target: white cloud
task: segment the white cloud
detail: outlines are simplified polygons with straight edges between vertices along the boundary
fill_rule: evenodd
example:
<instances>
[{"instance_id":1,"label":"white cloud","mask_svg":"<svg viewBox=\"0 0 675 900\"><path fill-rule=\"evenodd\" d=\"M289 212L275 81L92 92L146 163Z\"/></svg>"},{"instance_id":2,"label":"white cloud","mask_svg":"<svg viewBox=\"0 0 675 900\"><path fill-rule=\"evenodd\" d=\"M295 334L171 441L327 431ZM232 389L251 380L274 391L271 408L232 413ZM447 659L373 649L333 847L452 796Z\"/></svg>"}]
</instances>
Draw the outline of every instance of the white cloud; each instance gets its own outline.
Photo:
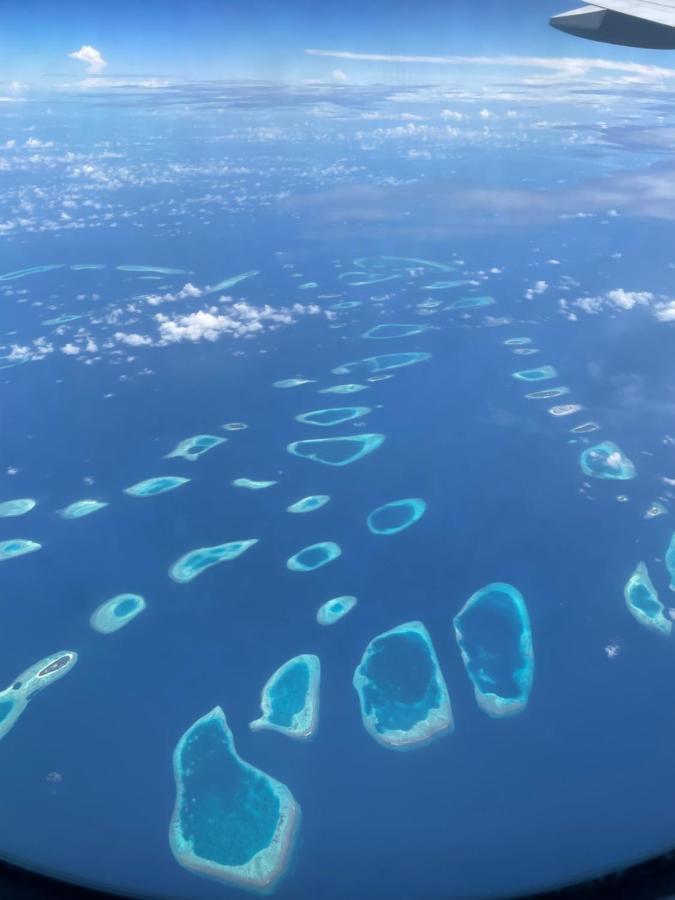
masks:
<instances>
[{"instance_id":1,"label":"white cloud","mask_svg":"<svg viewBox=\"0 0 675 900\"><path fill-rule=\"evenodd\" d=\"M587 314L599 314L603 309L610 308L616 310L629 310L636 306L650 306L655 298L651 292L641 291L628 291L620 288L611 290L600 296L578 298L572 304ZM563 301L561 301L561 308L565 308ZM655 309L655 315L659 318L658 313Z\"/></svg>"},{"instance_id":2,"label":"white cloud","mask_svg":"<svg viewBox=\"0 0 675 900\"><path fill-rule=\"evenodd\" d=\"M538 280L532 288L528 288L525 295L526 299L533 299L535 296L543 294L549 287L548 283L544 280Z\"/></svg>"},{"instance_id":3,"label":"white cloud","mask_svg":"<svg viewBox=\"0 0 675 900\"><path fill-rule=\"evenodd\" d=\"M184 315L168 316L158 312L154 318L158 322L160 341L165 344L185 341L198 342L204 340L212 342L218 340L221 335L228 334L236 338L249 337L261 332L267 327L273 328L294 323L294 315L320 313L320 308L317 304L304 305L296 303L290 308L284 307L277 309L269 305L259 307L251 306L243 300L227 306L225 311L222 307L214 306Z\"/></svg>"},{"instance_id":4,"label":"white cloud","mask_svg":"<svg viewBox=\"0 0 675 900\"><path fill-rule=\"evenodd\" d=\"M675 300L672 300L665 303L658 304L654 311L654 314L657 320L661 322L668 322L675 321Z\"/></svg>"},{"instance_id":5,"label":"white cloud","mask_svg":"<svg viewBox=\"0 0 675 900\"><path fill-rule=\"evenodd\" d=\"M345 83L349 81L349 76L341 69L337 68L332 71L332 76L334 80L341 83Z\"/></svg>"},{"instance_id":6,"label":"white cloud","mask_svg":"<svg viewBox=\"0 0 675 900\"><path fill-rule=\"evenodd\" d=\"M184 285L182 289L176 293L168 293L161 295L147 295L145 299L148 304L152 306L156 306L166 302L171 302L188 298L199 298L204 293L202 289L188 282Z\"/></svg>"},{"instance_id":7,"label":"white cloud","mask_svg":"<svg viewBox=\"0 0 675 900\"><path fill-rule=\"evenodd\" d=\"M92 46L88 45L83 45L80 50L71 52L67 55L71 58L78 60L87 64L89 74L100 74L108 65L106 61L98 50Z\"/></svg>"},{"instance_id":8,"label":"white cloud","mask_svg":"<svg viewBox=\"0 0 675 900\"><path fill-rule=\"evenodd\" d=\"M79 347L73 343L69 343L61 347L61 352L67 355L71 355L72 356L77 355L81 352Z\"/></svg>"},{"instance_id":9,"label":"white cloud","mask_svg":"<svg viewBox=\"0 0 675 900\"><path fill-rule=\"evenodd\" d=\"M152 344L152 340L150 337L135 333L130 333L116 332L114 336L117 341L124 344L137 347L140 346L144 346Z\"/></svg>"}]
</instances>

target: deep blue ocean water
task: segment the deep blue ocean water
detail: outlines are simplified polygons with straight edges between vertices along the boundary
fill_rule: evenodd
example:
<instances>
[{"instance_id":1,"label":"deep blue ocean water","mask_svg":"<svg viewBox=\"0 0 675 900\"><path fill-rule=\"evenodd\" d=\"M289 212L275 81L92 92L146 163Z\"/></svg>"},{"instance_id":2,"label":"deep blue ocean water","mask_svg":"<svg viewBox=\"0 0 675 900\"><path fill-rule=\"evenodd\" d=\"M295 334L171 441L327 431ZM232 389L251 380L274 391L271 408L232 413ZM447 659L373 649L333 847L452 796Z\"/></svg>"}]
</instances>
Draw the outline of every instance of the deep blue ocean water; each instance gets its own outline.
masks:
<instances>
[{"instance_id":1,"label":"deep blue ocean water","mask_svg":"<svg viewBox=\"0 0 675 900\"><path fill-rule=\"evenodd\" d=\"M103 263L102 271L57 270L0 283L4 353L45 336L55 347L42 358L0 371L0 500L32 496L39 505L25 517L0 520L0 540L23 536L44 544L39 552L2 563L1 682L61 648L80 654L75 670L35 698L0 746L0 855L32 867L132 894L198 898L221 897L224 889L177 866L166 837L175 795L170 757L180 734L215 705L223 706L240 756L288 786L303 809L299 843L277 897L485 897L568 883L673 847L675 809L664 786L671 770L673 647L632 620L623 601L623 586L639 560L645 560L664 605L671 606L663 557L673 529L671 514L647 521L642 515L658 495L670 499L660 476L673 477L672 332L643 306L567 320L557 301L616 289L667 291L669 223L519 221L517 228L489 230L481 216L441 237L427 229L431 187L382 192L372 228L353 212L363 199L342 196L329 176L310 192L297 167L327 166L333 152L323 144L289 148L278 141L252 154L238 141L216 151L250 172L190 174L180 184L136 182L99 192L114 203L117 227L20 234L1 247L2 273L49 263ZM402 755L379 747L363 729L352 676L370 639L411 619L423 621L431 635L452 701L455 732ZM478 709L455 642L451 621L473 592L493 581L517 585L529 607L535 654L534 685L527 710L511 719L492 720ZM302 744L273 732L251 733L263 684L280 664L301 653L317 653L322 665L320 726L315 740ZM157 346L156 312L171 317L244 301L249 308L319 306L247 338L229 335ZM426 182L481 177L494 187L530 177L549 187L573 169L570 159L492 151L498 168L484 169L488 151L427 167ZM331 467L289 455L289 441L367 432L385 434L383 447L349 466ZM411 256L452 264L450 276L412 263L398 280L351 288L338 276L362 256ZM260 541L238 559L213 567L186 586L169 579L168 567L189 549L252 537ZM615 441L638 467L634 482L587 481L578 465L578 454L595 439ZM329 373L335 367L373 354L428 351L432 357L375 382ZM101 602L123 592L142 594L148 609L114 635L95 634L88 618ZM365 522L371 510L409 496L426 500L426 515L399 535L374 535ZM191 135L166 139L155 167L212 165L209 124ZM559 401L529 401L512 372L549 364L570 393ZM147 294L177 293L187 282L202 287L250 269L260 273L226 293L148 305ZM413 175L412 163L350 148L365 182ZM300 412L352 403L373 408L363 420L320 429L294 420ZM285 561L301 548L335 540L343 555L312 573L290 572ZM229 438L195 462L163 458L182 439L204 432ZM129 485L160 474L190 477L188 485L140 500L121 493ZM358 596L358 606L332 628L316 625L317 607L340 594ZM419 321L432 327L422 334L377 342L360 336L378 324ZM64 522L56 511L85 497L110 504L90 517ZM316 512L292 516L285 507L310 494L329 494L332 501ZM115 265L179 267L187 272L148 281ZM124 118L126 165L138 164L144 137ZM467 312L443 309L453 298L491 294L496 304ZM369 386L357 395L317 394L318 389L355 379ZM45 192L69 190L71 174L34 176ZM422 286L444 277L473 279L475 285L430 292ZM583 412L556 420L546 412L554 402L583 403ZM531 336L537 356L514 355L504 339ZM231 487L239 476L279 482L260 492ZM55 332L39 322L64 313L86 315ZM573 436L568 429L592 418L602 426L595 435ZM544 276L552 283L546 293L526 301L525 289ZM211 211L205 196L220 184L230 199ZM445 301L435 314L421 317L416 306L429 297ZM275 389L272 382L294 376L316 380L295 388ZM327 308L342 299L362 304L327 318ZM69 144L98 158L80 129ZM116 333L148 335L148 345L129 346ZM247 430L223 432L226 422L245 422Z\"/></svg>"}]
</instances>

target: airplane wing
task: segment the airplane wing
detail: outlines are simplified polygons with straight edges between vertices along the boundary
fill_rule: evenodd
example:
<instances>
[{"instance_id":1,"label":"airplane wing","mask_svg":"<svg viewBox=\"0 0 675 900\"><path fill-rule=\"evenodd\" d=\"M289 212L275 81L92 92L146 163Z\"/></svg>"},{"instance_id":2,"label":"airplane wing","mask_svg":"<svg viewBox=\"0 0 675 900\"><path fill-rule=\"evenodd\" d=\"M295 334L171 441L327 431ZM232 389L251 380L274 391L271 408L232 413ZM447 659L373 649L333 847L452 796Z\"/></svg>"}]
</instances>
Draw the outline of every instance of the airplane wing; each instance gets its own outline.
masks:
<instances>
[{"instance_id":1,"label":"airplane wing","mask_svg":"<svg viewBox=\"0 0 675 900\"><path fill-rule=\"evenodd\" d=\"M551 19L551 26L573 35L607 43L658 49L675 49L675 0L596 0L596 2L555 16Z\"/></svg>"}]
</instances>

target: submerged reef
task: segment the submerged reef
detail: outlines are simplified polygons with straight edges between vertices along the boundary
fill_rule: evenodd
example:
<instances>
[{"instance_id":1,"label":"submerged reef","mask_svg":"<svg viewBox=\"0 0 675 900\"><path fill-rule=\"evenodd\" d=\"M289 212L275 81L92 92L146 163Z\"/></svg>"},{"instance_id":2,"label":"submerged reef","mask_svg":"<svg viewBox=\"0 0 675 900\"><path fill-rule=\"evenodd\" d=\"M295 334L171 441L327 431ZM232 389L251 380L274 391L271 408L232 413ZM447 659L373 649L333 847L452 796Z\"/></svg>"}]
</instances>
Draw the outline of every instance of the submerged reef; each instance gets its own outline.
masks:
<instances>
[{"instance_id":1,"label":"submerged reef","mask_svg":"<svg viewBox=\"0 0 675 900\"><path fill-rule=\"evenodd\" d=\"M321 439L313 439L296 441L287 446L288 452L299 457L334 466L344 466L356 461L378 449L385 440L385 435L373 433L372 434L354 435Z\"/></svg>"},{"instance_id":2,"label":"submerged reef","mask_svg":"<svg viewBox=\"0 0 675 900\"><path fill-rule=\"evenodd\" d=\"M624 597L629 611L640 624L665 636L669 635L672 629L673 622L664 615L664 607L659 598L644 562L640 562L626 583L624 590Z\"/></svg>"},{"instance_id":3,"label":"submerged reef","mask_svg":"<svg viewBox=\"0 0 675 900\"><path fill-rule=\"evenodd\" d=\"M429 326L417 324L401 324L392 323L388 324L382 324L375 326L361 336L367 339L390 339L399 338L421 334L429 329Z\"/></svg>"},{"instance_id":4,"label":"submerged reef","mask_svg":"<svg viewBox=\"0 0 675 900\"><path fill-rule=\"evenodd\" d=\"M370 513L367 518L368 529L374 534L383 535L390 535L395 534L409 527L420 519L426 511L426 502L419 498L408 498L391 502L377 508Z\"/></svg>"},{"instance_id":5,"label":"submerged reef","mask_svg":"<svg viewBox=\"0 0 675 900\"><path fill-rule=\"evenodd\" d=\"M431 359L432 354L427 352L403 352L374 356L340 365L331 370L333 374L349 374L353 371L363 370L367 373L373 373L407 366Z\"/></svg>"},{"instance_id":6,"label":"submerged reef","mask_svg":"<svg viewBox=\"0 0 675 900\"><path fill-rule=\"evenodd\" d=\"M299 551L288 559L286 564L288 569L295 572L305 572L312 571L323 566L341 556L342 551L339 545L333 542L321 542L309 546Z\"/></svg>"},{"instance_id":7,"label":"submerged reef","mask_svg":"<svg viewBox=\"0 0 675 900\"><path fill-rule=\"evenodd\" d=\"M675 591L675 532L673 532L665 557L665 564L670 577L670 590Z\"/></svg>"},{"instance_id":8,"label":"submerged reef","mask_svg":"<svg viewBox=\"0 0 675 900\"><path fill-rule=\"evenodd\" d=\"M145 272L167 275L171 275L188 274L186 270L174 268L156 266L134 265L116 265L117 270L122 271L136 273L147 273Z\"/></svg>"},{"instance_id":9,"label":"submerged reef","mask_svg":"<svg viewBox=\"0 0 675 900\"><path fill-rule=\"evenodd\" d=\"M33 552L39 550L42 546L40 543L29 540L16 538L0 542L0 561L2 561Z\"/></svg>"},{"instance_id":10,"label":"submerged reef","mask_svg":"<svg viewBox=\"0 0 675 900\"><path fill-rule=\"evenodd\" d=\"M39 274L63 268L65 264L48 264L46 265L42 265L30 267L0 275L0 281L9 281L21 278L34 274Z\"/></svg>"},{"instance_id":11,"label":"submerged reef","mask_svg":"<svg viewBox=\"0 0 675 900\"><path fill-rule=\"evenodd\" d=\"M193 724L180 738L173 754L173 767L176 786L176 799L169 830L170 848L178 863L195 874L211 877L231 886L263 893L271 892L285 873L300 825L300 808L287 786L247 763L238 754L222 708L216 707Z\"/></svg>"},{"instance_id":12,"label":"submerged reef","mask_svg":"<svg viewBox=\"0 0 675 900\"><path fill-rule=\"evenodd\" d=\"M524 370L512 373L515 379L528 382L533 382L551 379L557 377L558 374L555 368L549 365L545 365L534 369Z\"/></svg>"},{"instance_id":13,"label":"submerged reef","mask_svg":"<svg viewBox=\"0 0 675 900\"><path fill-rule=\"evenodd\" d=\"M221 426L224 430L232 432L235 431L245 430L249 427L247 424L240 422L231 422L225 424Z\"/></svg>"},{"instance_id":14,"label":"submerged reef","mask_svg":"<svg viewBox=\"0 0 675 900\"><path fill-rule=\"evenodd\" d=\"M583 472L586 476L607 479L629 480L636 477L636 468L630 459L626 457L617 445L609 440L604 442L586 449L580 454L580 465Z\"/></svg>"},{"instance_id":15,"label":"submerged reef","mask_svg":"<svg viewBox=\"0 0 675 900\"><path fill-rule=\"evenodd\" d=\"M379 635L368 644L361 661L354 674L353 683L359 697L362 718L365 729L383 747L395 750L407 750L425 746L438 737L451 731L453 727L452 711L447 689L430 636L422 622L410 622Z\"/></svg>"},{"instance_id":16,"label":"submerged reef","mask_svg":"<svg viewBox=\"0 0 675 900\"><path fill-rule=\"evenodd\" d=\"M460 298L450 303L447 308L451 310L456 309L465 309L477 307L482 307L495 304L494 298L490 296L468 296L466 297Z\"/></svg>"},{"instance_id":17,"label":"submerged reef","mask_svg":"<svg viewBox=\"0 0 675 900\"><path fill-rule=\"evenodd\" d=\"M50 684L58 680L70 671L76 663L78 656L75 651L61 651L40 660L18 675L6 689L0 692L0 739L4 738L6 734L10 731L26 708L30 699Z\"/></svg>"},{"instance_id":18,"label":"submerged reef","mask_svg":"<svg viewBox=\"0 0 675 900\"><path fill-rule=\"evenodd\" d=\"M305 513L314 511L319 509L331 500L328 495L311 495L295 502L287 507L287 512L294 513Z\"/></svg>"},{"instance_id":19,"label":"submerged reef","mask_svg":"<svg viewBox=\"0 0 675 900\"><path fill-rule=\"evenodd\" d=\"M252 490L259 490L268 488L278 483L276 480L254 480L242 477L232 481L232 485L236 487L246 488Z\"/></svg>"},{"instance_id":20,"label":"submerged reef","mask_svg":"<svg viewBox=\"0 0 675 900\"><path fill-rule=\"evenodd\" d=\"M582 434L589 433L599 430L600 426L595 422L586 422L574 427L570 429L570 433L578 434Z\"/></svg>"},{"instance_id":21,"label":"submerged reef","mask_svg":"<svg viewBox=\"0 0 675 900\"><path fill-rule=\"evenodd\" d=\"M273 387L285 389L295 387L314 382L314 379L291 378L277 381L273 383Z\"/></svg>"},{"instance_id":22,"label":"submerged reef","mask_svg":"<svg viewBox=\"0 0 675 900\"><path fill-rule=\"evenodd\" d=\"M93 629L104 634L115 632L126 625L147 607L144 598L139 595L126 593L118 595L100 605L90 617L90 624Z\"/></svg>"},{"instance_id":23,"label":"submerged reef","mask_svg":"<svg viewBox=\"0 0 675 900\"><path fill-rule=\"evenodd\" d=\"M36 505L36 501L29 498L23 498L0 502L0 518L21 516L32 510Z\"/></svg>"},{"instance_id":24,"label":"submerged reef","mask_svg":"<svg viewBox=\"0 0 675 900\"><path fill-rule=\"evenodd\" d=\"M169 569L169 576L178 583L188 583L208 568L217 564L235 559L258 542L257 538L230 542L210 547L199 548L187 553L176 561Z\"/></svg>"},{"instance_id":25,"label":"submerged reef","mask_svg":"<svg viewBox=\"0 0 675 900\"><path fill-rule=\"evenodd\" d=\"M293 658L277 669L264 685L261 695L261 706L262 716L249 724L252 731L268 729L277 731L297 740L306 740L312 738L318 729L319 715L320 661L316 655L305 654Z\"/></svg>"},{"instance_id":26,"label":"submerged reef","mask_svg":"<svg viewBox=\"0 0 675 900\"><path fill-rule=\"evenodd\" d=\"M78 519L87 516L108 506L108 502L103 502L92 500L84 500L74 502L58 512L62 518L69 520Z\"/></svg>"},{"instance_id":27,"label":"submerged reef","mask_svg":"<svg viewBox=\"0 0 675 900\"><path fill-rule=\"evenodd\" d=\"M532 343L532 339L528 337L513 337L515 338L510 338L503 341L503 346L516 346L516 347L528 345Z\"/></svg>"},{"instance_id":28,"label":"submerged reef","mask_svg":"<svg viewBox=\"0 0 675 900\"><path fill-rule=\"evenodd\" d=\"M180 442L170 453L166 454L165 459L181 457L191 461L196 461L199 457L212 448L225 442L227 439L211 435L203 434L188 438Z\"/></svg>"},{"instance_id":29,"label":"submerged reef","mask_svg":"<svg viewBox=\"0 0 675 900\"><path fill-rule=\"evenodd\" d=\"M526 399L542 400L556 398L568 394L570 390L569 387L561 386L553 388L537 391L525 394Z\"/></svg>"},{"instance_id":30,"label":"submerged reef","mask_svg":"<svg viewBox=\"0 0 675 900\"><path fill-rule=\"evenodd\" d=\"M326 427L337 425L354 419L361 418L371 412L370 407L360 407L339 407L314 410L296 415L295 420L304 424L308 424Z\"/></svg>"},{"instance_id":31,"label":"submerged reef","mask_svg":"<svg viewBox=\"0 0 675 900\"><path fill-rule=\"evenodd\" d=\"M135 497L146 497L153 496L173 490L189 482L190 479L178 476L161 476L143 480L123 490L125 494Z\"/></svg>"},{"instance_id":32,"label":"submerged reef","mask_svg":"<svg viewBox=\"0 0 675 900\"><path fill-rule=\"evenodd\" d=\"M519 713L526 707L532 686L534 670L534 658L531 628L526 605L521 593L512 585L504 583L492 583L473 594L453 620L455 635L467 673L472 681L478 706L491 717L501 717Z\"/></svg>"},{"instance_id":33,"label":"submerged reef","mask_svg":"<svg viewBox=\"0 0 675 900\"><path fill-rule=\"evenodd\" d=\"M316 619L318 623L323 626L333 625L349 613L357 604L357 598L353 596L341 596L332 599L323 604L317 611Z\"/></svg>"},{"instance_id":34,"label":"submerged reef","mask_svg":"<svg viewBox=\"0 0 675 900\"><path fill-rule=\"evenodd\" d=\"M347 383L345 384L340 384L319 390L318 393L325 394L347 394L356 393L368 389L366 385L364 385L353 383Z\"/></svg>"},{"instance_id":35,"label":"submerged reef","mask_svg":"<svg viewBox=\"0 0 675 900\"><path fill-rule=\"evenodd\" d=\"M232 276L222 280L216 284L207 288L205 292L207 294L211 294L220 291L224 291L249 278L259 274L257 270L252 270L236 275Z\"/></svg>"},{"instance_id":36,"label":"submerged reef","mask_svg":"<svg viewBox=\"0 0 675 900\"><path fill-rule=\"evenodd\" d=\"M582 410L583 406L576 404L563 404L559 405L555 405L548 410L550 414L555 417L564 417L573 414Z\"/></svg>"}]
</instances>

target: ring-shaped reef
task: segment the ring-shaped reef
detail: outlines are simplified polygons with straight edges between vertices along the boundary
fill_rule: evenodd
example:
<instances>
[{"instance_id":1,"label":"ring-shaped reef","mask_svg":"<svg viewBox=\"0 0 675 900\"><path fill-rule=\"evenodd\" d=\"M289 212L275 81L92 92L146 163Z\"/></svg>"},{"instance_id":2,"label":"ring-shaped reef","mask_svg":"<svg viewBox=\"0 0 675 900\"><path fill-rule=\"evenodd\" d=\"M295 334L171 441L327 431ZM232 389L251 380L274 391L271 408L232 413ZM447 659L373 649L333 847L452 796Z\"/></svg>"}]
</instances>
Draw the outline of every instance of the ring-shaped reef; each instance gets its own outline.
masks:
<instances>
[{"instance_id":1,"label":"ring-shaped reef","mask_svg":"<svg viewBox=\"0 0 675 900\"><path fill-rule=\"evenodd\" d=\"M403 751L423 747L454 728L450 699L430 635L422 623L415 621L401 625L374 638L368 645L353 677L353 684L359 698L362 720L367 733L384 748Z\"/></svg>"},{"instance_id":2,"label":"ring-shaped reef","mask_svg":"<svg viewBox=\"0 0 675 900\"><path fill-rule=\"evenodd\" d=\"M430 326L419 324L405 324L389 323L375 326L360 336L366 339L390 339L401 338L420 334L428 330Z\"/></svg>"},{"instance_id":3,"label":"ring-shaped reef","mask_svg":"<svg viewBox=\"0 0 675 900\"><path fill-rule=\"evenodd\" d=\"M583 406L579 404L562 404L560 405L555 405L548 410L553 417L564 417L573 414L582 410Z\"/></svg>"},{"instance_id":4,"label":"ring-shaped reef","mask_svg":"<svg viewBox=\"0 0 675 900\"><path fill-rule=\"evenodd\" d=\"M64 519L69 520L79 519L94 513L108 506L108 503L94 500L82 500L71 503L63 509L58 511L60 516Z\"/></svg>"},{"instance_id":5,"label":"ring-shaped reef","mask_svg":"<svg viewBox=\"0 0 675 900\"><path fill-rule=\"evenodd\" d=\"M224 430L231 432L245 430L249 427L246 423L238 422L231 422L225 424L221 426Z\"/></svg>"},{"instance_id":6,"label":"ring-shaped reef","mask_svg":"<svg viewBox=\"0 0 675 900\"><path fill-rule=\"evenodd\" d=\"M513 377L518 380L528 382L533 382L551 379L557 377L558 373L554 367L549 365L545 365L537 368L527 370L523 370L513 373Z\"/></svg>"},{"instance_id":7,"label":"ring-shaped reef","mask_svg":"<svg viewBox=\"0 0 675 900\"><path fill-rule=\"evenodd\" d=\"M331 310L335 310L339 311L351 309L358 307L362 305L362 301L343 301L333 304L329 307Z\"/></svg>"},{"instance_id":8,"label":"ring-shaped reef","mask_svg":"<svg viewBox=\"0 0 675 900\"><path fill-rule=\"evenodd\" d=\"M26 708L28 702L32 697L50 684L64 676L76 664L78 656L75 651L61 651L40 660L18 675L6 689L0 692L0 740L10 731Z\"/></svg>"},{"instance_id":9,"label":"ring-shaped reef","mask_svg":"<svg viewBox=\"0 0 675 900\"><path fill-rule=\"evenodd\" d=\"M404 367L431 359L432 354L427 352L401 352L370 357L340 365L330 371L334 374L349 374L353 371L363 370L368 373L375 373L392 369Z\"/></svg>"},{"instance_id":10,"label":"ring-shaped reef","mask_svg":"<svg viewBox=\"0 0 675 900\"><path fill-rule=\"evenodd\" d=\"M570 429L570 433L581 434L590 433L599 430L600 428L599 424L595 422L586 422Z\"/></svg>"},{"instance_id":11,"label":"ring-shaped reef","mask_svg":"<svg viewBox=\"0 0 675 900\"><path fill-rule=\"evenodd\" d=\"M165 459L180 457L191 461L195 461L206 452L215 447L225 442L228 439L206 434L201 434L187 438L180 442L170 453L166 454Z\"/></svg>"},{"instance_id":12,"label":"ring-shaped reef","mask_svg":"<svg viewBox=\"0 0 675 900\"><path fill-rule=\"evenodd\" d=\"M419 498L406 498L385 504L372 511L367 518L367 524L370 531L377 535L393 535L409 527L420 519L426 511L426 502Z\"/></svg>"},{"instance_id":13,"label":"ring-shaped reef","mask_svg":"<svg viewBox=\"0 0 675 900\"><path fill-rule=\"evenodd\" d=\"M314 382L314 379L292 378L277 381L273 383L273 387L277 388L286 389L295 387Z\"/></svg>"},{"instance_id":14,"label":"ring-shaped reef","mask_svg":"<svg viewBox=\"0 0 675 900\"><path fill-rule=\"evenodd\" d=\"M100 605L93 613L90 618L90 626L99 633L106 634L113 633L126 625L146 608L146 602L142 596L134 594L125 593L116 596Z\"/></svg>"},{"instance_id":15,"label":"ring-shaped reef","mask_svg":"<svg viewBox=\"0 0 675 900\"><path fill-rule=\"evenodd\" d=\"M317 611L316 618L318 625L327 626L333 625L349 613L357 604L357 598L353 596L340 596L329 600L323 604Z\"/></svg>"},{"instance_id":16,"label":"ring-shaped reef","mask_svg":"<svg viewBox=\"0 0 675 900\"><path fill-rule=\"evenodd\" d=\"M217 564L235 559L258 542L257 538L230 542L210 547L203 547L190 551L178 559L169 569L169 576L178 583L187 583L191 581L207 569Z\"/></svg>"},{"instance_id":17,"label":"ring-shaped reef","mask_svg":"<svg viewBox=\"0 0 675 900\"><path fill-rule=\"evenodd\" d=\"M368 455L380 447L385 439L385 435L374 433L369 434L353 435L321 439L313 439L296 441L287 446L287 451L293 455L332 466L344 466L352 463Z\"/></svg>"},{"instance_id":18,"label":"ring-shaped reef","mask_svg":"<svg viewBox=\"0 0 675 900\"><path fill-rule=\"evenodd\" d=\"M444 272L450 272L455 270L455 266L424 259L387 255L380 255L372 257L364 257L353 260L355 266L366 268L392 268L392 264L399 263L403 264L398 268L407 269L414 267L425 267Z\"/></svg>"},{"instance_id":19,"label":"ring-shaped reef","mask_svg":"<svg viewBox=\"0 0 675 900\"><path fill-rule=\"evenodd\" d=\"M295 502L287 507L287 512L292 513L306 513L315 511L327 504L330 500L330 495L311 495Z\"/></svg>"},{"instance_id":20,"label":"ring-shaped reef","mask_svg":"<svg viewBox=\"0 0 675 900\"><path fill-rule=\"evenodd\" d=\"M268 488L278 483L276 480L253 480L245 477L241 477L232 481L232 486L255 490L260 490Z\"/></svg>"},{"instance_id":21,"label":"ring-shaped reef","mask_svg":"<svg viewBox=\"0 0 675 900\"><path fill-rule=\"evenodd\" d=\"M447 308L451 310L482 307L495 304L494 298L490 296L468 296L466 297L460 298L450 303Z\"/></svg>"},{"instance_id":22,"label":"ring-shaped reef","mask_svg":"<svg viewBox=\"0 0 675 900\"><path fill-rule=\"evenodd\" d=\"M355 383L348 383L344 384L340 384L319 390L318 393L325 394L347 394L356 393L368 389L367 386Z\"/></svg>"},{"instance_id":23,"label":"ring-shaped reef","mask_svg":"<svg viewBox=\"0 0 675 900\"><path fill-rule=\"evenodd\" d=\"M569 387L563 386L553 388L532 392L524 395L526 399L543 400L556 398L568 394L570 391Z\"/></svg>"},{"instance_id":24,"label":"ring-shaped reef","mask_svg":"<svg viewBox=\"0 0 675 900\"><path fill-rule=\"evenodd\" d=\"M636 568L626 583L624 590L624 597L629 611L640 624L665 636L671 633L673 622L664 615L664 607L650 578L645 562L639 562Z\"/></svg>"},{"instance_id":25,"label":"ring-shaped reef","mask_svg":"<svg viewBox=\"0 0 675 900\"><path fill-rule=\"evenodd\" d=\"M521 712L527 705L532 686L534 671L534 657L531 628L527 608L521 593L512 585L505 583L492 583L473 594L453 620L455 635L467 673L473 684L475 696L479 708L492 717L503 717Z\"/></svg>"},{"instance_id":26,"label":"ring-shaped reef","mask_svg":"<svg viewBox=\"0 0 675 900\"><path fill-rule=\"evenodd\" d=\"M510 338L503 341L503 345L511 347L512 346L519 347L528 345L532 343L532 339L528 337L513 337L515 338Z\"/></svg>"},{"instance_id":27,"label":"ring-shaped reef","mask_svg":"<svg viewBox=\"0 0 675 900\"><path fill-rule=\"evenodd\" d=\"M673 532L665 557L665 564L670 577L670 584L669 586L671 590L675 591L675 532Z\"/></svg>"},{"instance_id":28,"label":"ring-shaped reef","mask_svg":"<svg viewBox=\"0 0 675 900\"><path fill-rule=\"evenodd\" d=\"M28 498L22 498L6 501L0 503L0 518L11 517L15 517L23 515L35 508L36 504L35 500Z\"/></svg>"},{"instance_id":29,"label":"ring-shaped reef","mask_svg":"<svg viewBox=\"0 0 675 900\"><path fill-rule=\"evenodd\" d=\"M541 352L539 349L530 347L526 347L522 348L516 348L512 350L512 354L524 356L531 355L535 355Z\"/></svg>"},{"instance_id":30,"label":"ring-shaped reef","mask_svg":"<svg viewBox=\"0 0 675 900\"><path fill-rule=\"evenodd\" d=\"M319 717L320 661L316 655L303 654L289 660L276 670L263 687L261 694L261 717L249 723L251 730L256 731L267 729L276 731L296 740L307 740L313 737L318 729Z\"/></svg>"},{"instance_id":31,"label":"ring-shaped reef","mask_svg":"<svg viewBox=\"0 0 675 900\"><path fill-rule=\"evenodd\" d=\"M142 498L158 495L175 489L189 482L190 479L178 476L160 476L144 480L124 489L124 493L130 496Z\"/></svg>"},{"instance_id":32,"label":"ring-shaped reef","mask_svg":"<svg viewBox=\"0 0 675 900\"><path fill-rule=\"evenodd\" d=\"M313 571L333 561L342 555L342 551L339 545L333 542L320 542L304 548L289 558L286 564L288 569L295 572L306 572Z\"/></svg>"},{"instance_id":33,"label":"ring-shaped reef","mask_svg":"<svg viewBox=\"0 0 675 900\"><path fill-rule=\"evenodd\" d=\"M0 561L6 560L40 550L42 546L40 543L31 540L15 538L0 542Z\"/></svg>"},{"instance_id":34,"label":"ring-shaped reef","mask_svg":"<svg viewBox=\"0 0 675 900\"><path fill-rule=\"evenodd\" d=\"M580 455L580 466L585 476L603 479L628 480L636 477L635 465L621 450L616 444L610 441L606 441L584 450Z\"/></svg>"},{"instance_id":35,"label":"ring-shaped reef","mask_svg":"<svg viewBox=\"0 0 675 900\"><path fill-rule=\"evenodd\" d=\"M300 808L287 786L241 759L236 750L233 737L222 709L216 707L189 727L178 742L173 755L173 768L176 787L176 799L169 830L170 849L178 863L195 874L210 877L228 885L260 893L271 893L287 869L300 824Z\"/></svg>"},{"instance_id":36,"label":"ring-shaped reef","mask_svg":"<svg viewBox=\"0 0 675 900\"><path fill-rule=\"evenodd\" d=\"M361 418L371 412L371 408L356 406L354 407L337 407L314 410L299 414L295 416L295 420L304 424L308 424L325 427L337 425L355 419Z\"/></svg>"}]
</instances>

